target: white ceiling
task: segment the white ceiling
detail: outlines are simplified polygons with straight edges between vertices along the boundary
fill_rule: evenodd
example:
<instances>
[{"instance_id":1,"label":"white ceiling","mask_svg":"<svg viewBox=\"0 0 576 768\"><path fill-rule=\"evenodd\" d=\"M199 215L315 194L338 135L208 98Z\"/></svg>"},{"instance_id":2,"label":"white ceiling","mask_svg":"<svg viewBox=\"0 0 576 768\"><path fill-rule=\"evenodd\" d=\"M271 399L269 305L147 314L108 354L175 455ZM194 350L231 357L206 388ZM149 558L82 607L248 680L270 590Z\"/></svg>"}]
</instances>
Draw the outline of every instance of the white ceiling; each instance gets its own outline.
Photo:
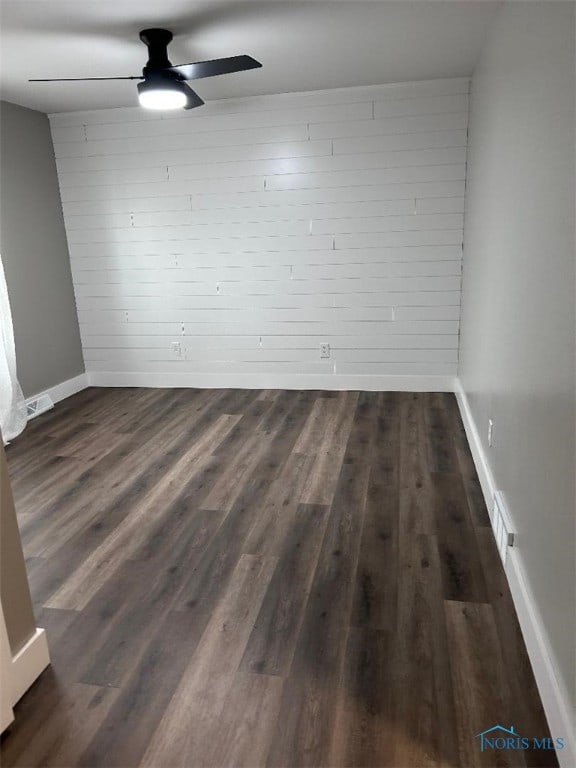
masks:
<instances>
[{"instance_id":1,"label":"white ceiling","mask_svg":"<svg viewBox=\"0 0 576 768\"><path fill-rule=\"evenodd\" d=\"M173 64L247 53L263 62L262 69L197 82L194 86L205 100L243 96L471 75L488 27L500 3L489 0L410 0L386 1L302 0L298 2L234 0L1 0L0 51L0 88L2 99L47 112L53 112L137 105L135 82L73 83L27 83L30 77L61 77L139 75L146 59L146 49L137 37L140 29L156 25L170 29L176 36L168 51Z\"/></svg>"}]
</instances>

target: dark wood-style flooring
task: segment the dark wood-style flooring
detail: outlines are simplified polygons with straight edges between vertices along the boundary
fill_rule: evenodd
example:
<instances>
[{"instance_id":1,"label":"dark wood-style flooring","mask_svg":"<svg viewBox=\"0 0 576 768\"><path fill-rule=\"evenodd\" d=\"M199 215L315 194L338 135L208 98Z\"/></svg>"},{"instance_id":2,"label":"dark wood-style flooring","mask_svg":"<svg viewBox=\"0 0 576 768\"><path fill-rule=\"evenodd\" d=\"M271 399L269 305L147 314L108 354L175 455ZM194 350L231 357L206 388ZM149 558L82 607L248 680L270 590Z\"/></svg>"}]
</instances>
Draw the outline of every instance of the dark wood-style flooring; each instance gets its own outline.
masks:
<instances>
[{"instance_id":1,"label":"dark wood-style flooring","mask_svg":"<svg viewBox=\"0 0 576 768\"><path fill-rule=\"evenodd\" d=\"M499 722L530 738L549 734L454 398L446 394L209 390L87 389L34 421L7 451L39 627L47 628L53 663L16 707L17 719L2 744L3 766L199 767L320 766L395 767L556 766L554 752L481 752L475 734Z\"/></svg>"}]
</instances>

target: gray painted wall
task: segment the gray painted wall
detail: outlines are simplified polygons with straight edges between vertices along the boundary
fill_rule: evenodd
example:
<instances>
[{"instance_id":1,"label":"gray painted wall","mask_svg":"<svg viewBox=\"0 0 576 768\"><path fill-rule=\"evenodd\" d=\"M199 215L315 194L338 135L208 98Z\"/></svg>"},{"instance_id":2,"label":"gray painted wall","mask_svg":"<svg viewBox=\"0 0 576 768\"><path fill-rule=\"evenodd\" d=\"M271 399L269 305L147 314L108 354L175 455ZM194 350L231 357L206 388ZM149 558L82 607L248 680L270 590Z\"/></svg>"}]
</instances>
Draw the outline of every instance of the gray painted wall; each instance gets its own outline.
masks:
<instances>
[{"instance_id":1,"label":"gray painted wall","mask_svg":"<svg viewBox=\"0 0 576 768\"><path fill-rule=\"evenodd\" d=\"M45 114L2 101L0 105L0 251L6 275L13 317L19 378L26 397L30 396L84 372L84 367L56 169L55 159L48 118Z\"/></svg>"},{"instance_id":2,"label":"gray painted wall","mask_svg":"<svg viewBox=\"0 0 576 768\"><path fill-rule=\"evenodd\" d=\"M575 539L575 324L574 7L572 3L506 3L495 20L473 79L466 198L460 376L498 488L504 492L518 535L517 544L529 585L545 628L559 677L570 690L574 681ZM494 420L494 446L487 447L488 418Z\"/></svg>"}]
</instances>

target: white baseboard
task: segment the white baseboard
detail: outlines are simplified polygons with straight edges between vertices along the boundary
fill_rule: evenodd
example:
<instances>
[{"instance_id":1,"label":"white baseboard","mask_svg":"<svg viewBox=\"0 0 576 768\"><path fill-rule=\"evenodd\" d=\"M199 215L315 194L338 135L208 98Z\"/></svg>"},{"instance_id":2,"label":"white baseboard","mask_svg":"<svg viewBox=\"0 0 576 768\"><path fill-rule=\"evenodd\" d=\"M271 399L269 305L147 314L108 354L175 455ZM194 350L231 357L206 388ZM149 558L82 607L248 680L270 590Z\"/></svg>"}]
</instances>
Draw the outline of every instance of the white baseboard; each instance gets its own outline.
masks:
<instances>
[{"instance_id":1,"label":"white baseboard","mask_svg":"<svg viewBox=\"0 0 576 768\"><path fill-rule=\"evenodd\" d=\"M494 496L496 490L497 490L493 475L482 445L477 427L473 419L468 400L459 379L455 379L455 394L478 476L488 511L492 519Z\"/></svg>"},{"instance_id":2,"label":"white baseboard","mask_svg":"<svg viewBox=\"0 0 576 768\"><path fill-rule=\"evenodd\" d=\"M28 398L27 402L36 399L42 395L48 395L55 404L85 389L89 386L88 381L88 375L84 373L60 383L41 392L32 397Z\"/></svg>"},{"instance_id":3,"label":"white baseboard","mask_svg":"<svg viewBox=\"0 0 576 768\"><path fill-rule=\"evenodd\" d=\"M533 669L550 730L553 738L564 737L565 749L556 751L561 768L574 768L576 764L576 744L574 714L571 709L568 694L561 680L558 676L550 652L548 639L544 631L544 626L526 579L520 553L511 548L508 554L505 570L524 639Z\"/></svg>"},{"instance_id":4,"label":"white baseboard","mask_svg":"<svg viewBox=\"0 0 576 768\"><path fill-rule=\"evenodd\" d=\"M49 664L50 660L45 630L38 628L32 637L12 659L10 681L11 697L13 704L17 702Z\"/></svg>"},{"instance_id":5,"label":"white baseboard","mask_svg":"<svg viewBox=\"0 0 576 768\"><path fill-rule=\"evenodd\" d=\"M505 570L524 639L548 722L551 734L554 739L563 738L565 748L556 752L561 768L574 768L576 764L576 742L574 722L574 716L567 691L556 670L544 625L527 580L520 550L511 547L507 555ZM492 472L475 424L466 394L458 378L456 379L455 392L466 433L488 510L492 517L494 493L497 489Z\"/></svg>"},{"instance_id":6,"label":"white baseboard","mask_svg":"<svg viewBox=\"0 0 576 768\"><path fill-rule=\"evenodd\" d=\"M329 390L450 392L454 391L454 377L435 375L427 376L410 375L406 376L347 375L315 374L256 374L170 373L88 372L88 385L100 387L205 388L291 389L302 390L320 389Z\"/></svg>"}]
</instances>

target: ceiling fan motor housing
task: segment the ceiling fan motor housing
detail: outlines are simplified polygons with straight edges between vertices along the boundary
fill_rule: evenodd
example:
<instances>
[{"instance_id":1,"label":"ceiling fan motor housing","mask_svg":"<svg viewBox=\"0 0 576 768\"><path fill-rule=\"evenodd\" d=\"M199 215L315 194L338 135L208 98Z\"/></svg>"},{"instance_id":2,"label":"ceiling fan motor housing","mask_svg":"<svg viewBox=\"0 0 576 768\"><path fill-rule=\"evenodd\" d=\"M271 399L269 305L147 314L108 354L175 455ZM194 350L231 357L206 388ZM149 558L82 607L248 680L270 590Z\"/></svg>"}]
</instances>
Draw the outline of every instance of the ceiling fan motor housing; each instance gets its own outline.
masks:
<instances>
[{"instance_id":1,"label":"ceiling fan motor housing","mask_svg":"<svg viewBox=\"0 0 576 768\"><path fill-rule=\"evenodd\" d=\"M142 30L139 35L140 39L148 47L148 60L143 70L143 75L146 76L156 71L164 69L172 66L167 53L168 44L172 41L173 35L170 31L159 28L153 28Z\"/></svg>"}]
</instances>

